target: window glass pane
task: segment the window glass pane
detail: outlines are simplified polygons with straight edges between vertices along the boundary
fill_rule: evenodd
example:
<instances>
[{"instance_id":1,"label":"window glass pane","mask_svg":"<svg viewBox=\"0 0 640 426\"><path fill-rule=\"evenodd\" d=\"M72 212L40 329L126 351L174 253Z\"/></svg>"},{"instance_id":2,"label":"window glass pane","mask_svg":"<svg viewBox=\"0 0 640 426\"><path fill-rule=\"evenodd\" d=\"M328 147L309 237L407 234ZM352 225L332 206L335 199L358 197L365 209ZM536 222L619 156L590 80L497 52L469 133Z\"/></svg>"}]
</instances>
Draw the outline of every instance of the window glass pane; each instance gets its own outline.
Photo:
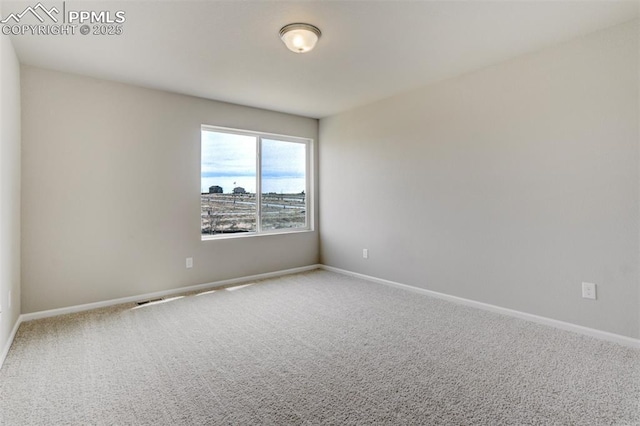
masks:
<instances>
[{"instance_id":1,"label":"window glass pane","mask_svg":"<svg viewBox=\"0 0 640 426\"><path fill-rule=\"evenodd\" d=\"M262 197L261 226L263 230L306 227L306 157L307 145L303 143L288 142L269 139L262 139L261 153L262 163L261 175Z\"/></svg>"},{"instance_id":2,"label":"window glass pane","mask_svg":"<svg viewBox=\"0 0 640 426\"><path fill-rule=\"evenodd\" d=\"M202 135L201 170L201 235L211 235L250 232L256 232L256 137L203 130Z\"/></svg>"}]
</instances>

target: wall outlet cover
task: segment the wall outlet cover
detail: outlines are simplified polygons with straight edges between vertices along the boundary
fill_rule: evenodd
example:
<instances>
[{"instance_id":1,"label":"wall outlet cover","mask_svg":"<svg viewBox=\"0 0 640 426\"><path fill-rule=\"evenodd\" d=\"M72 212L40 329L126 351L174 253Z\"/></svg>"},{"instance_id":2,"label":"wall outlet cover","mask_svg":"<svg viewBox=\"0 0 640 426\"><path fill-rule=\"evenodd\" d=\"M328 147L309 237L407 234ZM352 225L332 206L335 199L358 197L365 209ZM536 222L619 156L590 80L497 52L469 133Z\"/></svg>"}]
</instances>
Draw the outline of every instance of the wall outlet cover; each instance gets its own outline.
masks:
<instances>
[{"instance_id":1,"label":"wall outlet cover","mask_svg":"<svg viewBox=\"0 0 640 426\"><path fill-rule=\"evenodd\" d=\"M596 284L592 283L584 282L582 282L582 296L583 298L592 299L596 300Z\"/></svg>"}]
</instances>

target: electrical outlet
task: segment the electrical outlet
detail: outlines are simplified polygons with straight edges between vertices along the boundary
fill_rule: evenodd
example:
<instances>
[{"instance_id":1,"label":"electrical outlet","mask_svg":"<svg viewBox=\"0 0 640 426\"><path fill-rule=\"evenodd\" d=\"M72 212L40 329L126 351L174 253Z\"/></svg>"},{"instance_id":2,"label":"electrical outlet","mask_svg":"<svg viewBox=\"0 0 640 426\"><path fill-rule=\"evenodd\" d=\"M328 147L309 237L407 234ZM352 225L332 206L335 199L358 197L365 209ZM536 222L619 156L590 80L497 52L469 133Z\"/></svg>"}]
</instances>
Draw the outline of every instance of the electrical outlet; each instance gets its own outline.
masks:
<instances>
[{"instance_id":1,"label":"electrical outlet","mask_svg":"<svg viewBox=\"0 0 640 426\"><path fill-rule=\"evenodd\" d=\"M11 309L12 305L12 291L9 291L8 294L8 309Z\"/></svg>"},{"instance_id":2,"label":"electrical outlet","mask_svg":"<svg viewBox=\"0 0 640 426\"><path fill-rule=\"evenodd\" d=\"M368 259L369 255L368 253L368 249L365 248L364 250L363 248L362 255L364 259Z\"/></svg>"},{"instance_id":3,"label":"electrical outlet","mask_svg":"<svg viewBox=\"0 0 640 426\"><path fill-rule=\"evenodd\" d=\"M186 268L192 268L193 266L193 259L192 257L188 257L187 259L186 257Z\"/></svg>"},{"instance_id":4,"label":"electrical outlet","mask_svg":"<svg viewBox=\"0 0 640 426\"><path fill-rule=\"evenodd\" d=\"M596 284L592 283L584 282L582 282L582 296L583 298L592 299L596 300Z\"/></svg>"}]
</instances>

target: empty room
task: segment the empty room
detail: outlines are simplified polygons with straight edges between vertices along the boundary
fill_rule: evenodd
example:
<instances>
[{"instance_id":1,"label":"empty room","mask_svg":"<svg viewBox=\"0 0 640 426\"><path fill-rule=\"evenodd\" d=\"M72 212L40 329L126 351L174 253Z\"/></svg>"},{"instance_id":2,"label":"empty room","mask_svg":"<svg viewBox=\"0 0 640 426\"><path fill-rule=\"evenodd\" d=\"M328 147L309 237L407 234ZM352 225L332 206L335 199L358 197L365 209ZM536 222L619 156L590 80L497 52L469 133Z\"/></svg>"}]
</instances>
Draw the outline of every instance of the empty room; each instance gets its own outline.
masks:
<instances>
[{"instance_id":1,"label":"empty room","mask_svg":"<svg viewBox=\"0 0 640 426\"><path fill-rule=\"evenodd\" d=\"M640 425L640 1L230 1L0 1L0 425Z\"/></svg>"}]
</instances>

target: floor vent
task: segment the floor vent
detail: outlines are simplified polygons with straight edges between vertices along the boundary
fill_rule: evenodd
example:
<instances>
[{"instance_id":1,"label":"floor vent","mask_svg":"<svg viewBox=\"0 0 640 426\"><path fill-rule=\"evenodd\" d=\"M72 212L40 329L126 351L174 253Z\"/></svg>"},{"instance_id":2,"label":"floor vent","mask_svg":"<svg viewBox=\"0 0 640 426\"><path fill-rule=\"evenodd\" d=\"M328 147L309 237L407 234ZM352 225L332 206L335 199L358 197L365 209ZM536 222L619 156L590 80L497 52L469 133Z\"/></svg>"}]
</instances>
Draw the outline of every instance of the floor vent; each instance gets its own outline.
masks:
<instances>
[{"instance_id":1,"label":"floor vent","mask_svg":"<svg viewBox=\"0 0 640 426\"><path fill-rule=\"evenodd\" d=\"M162 298L158 298L156 299L152 299L139 302L136 302L138 306L144 305L149 303L156 302L163 300Z\"/></svg>"}]
</instances>

